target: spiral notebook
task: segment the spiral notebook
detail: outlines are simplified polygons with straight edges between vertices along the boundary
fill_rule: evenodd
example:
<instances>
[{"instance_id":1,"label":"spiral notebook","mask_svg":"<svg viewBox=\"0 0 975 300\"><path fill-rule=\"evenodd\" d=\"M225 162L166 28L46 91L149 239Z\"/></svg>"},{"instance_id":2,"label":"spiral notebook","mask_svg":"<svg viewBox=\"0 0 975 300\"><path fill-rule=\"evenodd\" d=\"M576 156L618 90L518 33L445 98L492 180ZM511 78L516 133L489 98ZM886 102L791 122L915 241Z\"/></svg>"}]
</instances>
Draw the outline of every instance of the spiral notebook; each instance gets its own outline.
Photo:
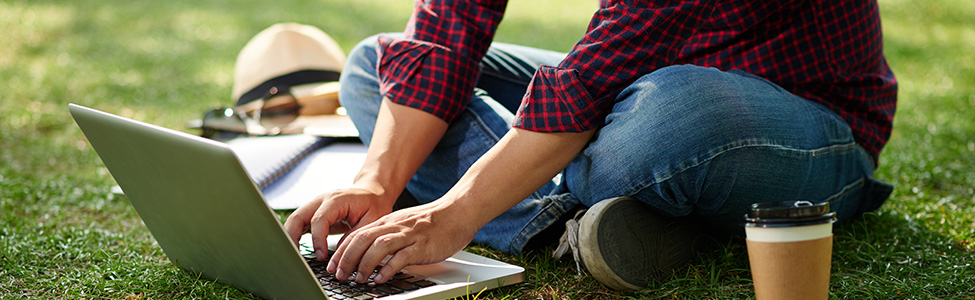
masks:
<instances>
[{"instance_id":1,"label":"spiral notebook","mask_svg":"<svg viewBox=\"0 0 975 300\"><path fill-rule=\"evenodd\" d=\"M309 155L315 151L333 142L332 138L300 134L292 135L245 137L241 137L229 140L225 143L238 157L247 172L262 191L284 175Z\"/></svg>"}]
</instances>

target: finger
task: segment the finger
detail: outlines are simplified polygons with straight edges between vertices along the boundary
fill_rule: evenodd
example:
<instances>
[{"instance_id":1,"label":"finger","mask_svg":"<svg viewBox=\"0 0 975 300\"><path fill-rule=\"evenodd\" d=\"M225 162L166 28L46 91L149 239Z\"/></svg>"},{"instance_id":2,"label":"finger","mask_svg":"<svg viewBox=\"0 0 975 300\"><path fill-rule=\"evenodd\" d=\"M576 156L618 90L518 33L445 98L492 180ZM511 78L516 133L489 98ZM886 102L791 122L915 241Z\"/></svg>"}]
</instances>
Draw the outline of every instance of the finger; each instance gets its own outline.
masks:
<instances>
[{"instance_id":1,"label":"finger","mask_svg":"<svg viewBox=\"0 0 975 300\"><path fill-rule=\"evenodd\" d=\"M381 235L383 227L369 226L346 234L345 238L336 250L331 259L327 267L335 267L334 273L339 280L347 280L352 271L357 270L361 259L363 255L368 249L377 236Z\"/></svg>"},{"instance_id":2,"label":"finger","mask_svg":"<svg viewBox=\"0 0 975 300\"><path fill-rule=\"evenodd\" d=\"M345 240L352 235L353 231L350 227L347 222L343 220L334 225L330 229L332 233L344 233L339 239L336 248L335 252L329 260L329 262L326 267L326 271L333 274L337 274L337 262L339 257L341 257L340 253L344 250Z\"/></svg>"},{"instance_id":3,"label":"finger","mask_svg":"<svg viewBox=\"0 0 975 300\"><path fill-rule=\"evenodd\" d=\"M358 265L358 275L356 281L361 283L366 281L368 277L387 256L394 254L406 247L413 244L405 234L397 232L383 235L376 238L360 259Z\"/></svg>"},{"instance_id":4,"label":"finger","mask_svg":"<svg viewBox=\"0 0 975 300\"><path fill-rule=\"evenodd\" d=\"M302 234L308 232L311 217L320 205L320 198L316 198L316 199L303 205L293 212L286 220L284 227L285 230L295 245L297 245Z\"/></svg>"},{"instance_id":5,"label":"finger","mask_svg":"<svg viewBox=\"0 0 975 300\"><path fill-rule=\"evenodd\" d=\"M411 244L395 252L392 256L382 267L374 278L373 280L378 284L382 284L386 282L402 269L416 261L413 257L416 248Z\"/></svg>"},{"instance_id":6,"label":"finger","mask_svg":"<svg viewBox=\"0 0 975 300\"><path fill-rule=\"evenodd\" d=\"M351 233L366 225L370 225L372 223L361 222L357 223L354 227L349 224L346 220L342 220L337 223L332 225L331 229L330 229L333 234L344 233L339 239L337 248L344 244L346 239L352 235L348 233Z\"/></svg>"},{"instance_id":7,"label":"finger","mask_svg":"<svg viewBox=\"0 0 975 300\"><path fill-rule=\"evenodd\" d=\"M336 207L329 205L332 202L324 201L318 208L313 215L309 226L312 237L312 242L316 257L320 261L324 261L328 253L328 246L327 237L329 233L329 228L346 214L347 210L340 206Z\"/></svg>"},{"instance_id":8,"label":"finger","mask_svg":"<svg viewBox=\"0 0 975 300\"><path fill-rule=\"evenodd\" d=\"M352 236L357 233L354 231L349 231L344 234L339 240L337 245L327 265L326 270L328 272L336 275L340 280L344 280L343 276L338 276L338 264L347 246L348 242ZM341 275L347 274L346 272Z\"/></svg>"}]
</instances>

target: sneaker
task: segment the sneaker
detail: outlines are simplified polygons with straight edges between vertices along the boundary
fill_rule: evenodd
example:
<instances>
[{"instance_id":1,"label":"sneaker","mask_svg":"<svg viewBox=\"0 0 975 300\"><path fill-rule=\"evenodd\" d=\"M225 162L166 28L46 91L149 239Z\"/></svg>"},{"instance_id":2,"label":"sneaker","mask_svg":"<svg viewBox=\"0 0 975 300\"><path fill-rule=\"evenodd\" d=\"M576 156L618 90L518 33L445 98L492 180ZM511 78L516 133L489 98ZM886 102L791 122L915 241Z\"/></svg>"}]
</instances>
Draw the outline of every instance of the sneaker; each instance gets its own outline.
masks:
<instances>
[{"instance_id":1,"label":"sneaker","mask_svg":"<svg viewBox=\"0 0 975 300\"><path fill-rule=\"evenodd\" d=\"M630 197L620 197L603 200L579 215L579 219L569 221L563 241L553 255L560 256L571 249L578 266L580 260L595 279L606 286L618 290L635 290L647 287L652 283L666 279L675 269L686 265L694 258L695 252L693 248L694 241L700 234L694 227L678 218L665 217L656 213L646 204Z\"/></svg>"}]
</instances>

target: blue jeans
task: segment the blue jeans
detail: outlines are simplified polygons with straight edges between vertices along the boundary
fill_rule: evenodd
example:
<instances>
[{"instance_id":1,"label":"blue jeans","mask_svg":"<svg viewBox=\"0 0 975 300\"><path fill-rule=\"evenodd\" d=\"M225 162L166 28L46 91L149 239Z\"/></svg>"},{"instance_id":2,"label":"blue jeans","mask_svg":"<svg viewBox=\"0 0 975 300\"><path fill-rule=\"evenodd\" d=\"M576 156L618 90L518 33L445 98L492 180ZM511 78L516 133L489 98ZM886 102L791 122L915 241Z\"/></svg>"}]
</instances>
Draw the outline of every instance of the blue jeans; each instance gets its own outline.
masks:
<instances>
[{"instance_id":1,"label":"blue jeans","mask_svg":"<svg viewBox=\"0 0 975 300\"><path fill-rule=\"evenodd\" d=\"M872 157L854 141L849 126L833 112L816 103L794 95L771 82L747 73L685 65L662 68L638 79L618 95L617 102L590 144L580 153L556 179L484 226L473 240L508 253L519 253L530 238L579 205L590 206L604 199L625 195L640 199L662 215L699 217L713 232L742 233L743 216L751 203L794 200L828 201L840 224L881 206L893 187L871 178L875 167ZM565 54L495 42L481 63L482 71L474 96L460 117L451 124L440 142L406 187L421 204L434 201L447 192L469 167L510 129L514 113L538 64L557 65ZM382 97L378 90L376 40L374 36L363 41L352 50L342 74L340 98L359 131L363 142L369 145Z\"/></svg>"}]
</instances>

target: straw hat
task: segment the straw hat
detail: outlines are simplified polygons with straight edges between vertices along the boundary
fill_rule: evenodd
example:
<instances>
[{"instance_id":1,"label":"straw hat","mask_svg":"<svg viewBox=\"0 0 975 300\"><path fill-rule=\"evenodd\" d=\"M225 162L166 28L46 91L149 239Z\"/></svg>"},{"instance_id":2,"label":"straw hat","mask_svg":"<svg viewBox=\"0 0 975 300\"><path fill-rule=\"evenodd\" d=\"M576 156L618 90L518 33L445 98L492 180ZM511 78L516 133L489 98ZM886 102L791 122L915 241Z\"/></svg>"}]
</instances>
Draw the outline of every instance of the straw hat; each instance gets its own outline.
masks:
<instances>
[{"instance_id":1,"label":"straw hat","mask_svg":"<svg viewBox=\"0 0 975 300\"><path fill-rule=\"evenodd\" d=\"M313 26L291 23L278 23L260 32L247 43L238 55L236 62L232 94L238 108L250 111L256 108L258 101L272 89L288 89L302 106L301 115L332 114L338 106L338 79L345 62L345 55L336 42L324 32Z\"/></svg>"}]
</instances>

